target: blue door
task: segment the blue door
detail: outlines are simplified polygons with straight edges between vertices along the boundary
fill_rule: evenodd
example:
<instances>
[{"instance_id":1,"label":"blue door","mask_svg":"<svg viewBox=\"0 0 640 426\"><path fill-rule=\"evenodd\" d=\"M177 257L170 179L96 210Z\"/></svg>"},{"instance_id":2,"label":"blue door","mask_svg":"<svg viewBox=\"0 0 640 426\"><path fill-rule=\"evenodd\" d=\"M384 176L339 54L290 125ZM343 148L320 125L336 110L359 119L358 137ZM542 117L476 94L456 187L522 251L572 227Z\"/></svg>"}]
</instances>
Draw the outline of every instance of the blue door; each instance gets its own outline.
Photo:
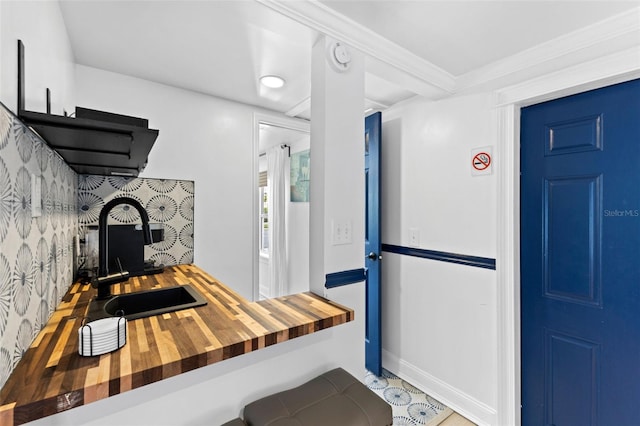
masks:
<instances>
[{"instance_id":1,"label":"blue door","mask_svg":"<svg viewBox=\"0 0 640 426\"><path fill-rule=\"evenodd\" d=\"M381 131L381 113L377 112L365 118L365 171L366 193L365 255L366 279L366 317L365 340L365 367L378 376L382 375L381 354L381 298L380 275L381 264L380 217L380 153Z\"/></svg>"},{"instance_id":2,"label":"blue door","mask_svg":"<svg viewBox=\"0 0 640 426\"><path fill-rule=\"evenodd\" d=\"M522 424L526 425L640 425L640 80L628 82L524 108L521 117L521 297Z\"/></svg>"}]
</instances>

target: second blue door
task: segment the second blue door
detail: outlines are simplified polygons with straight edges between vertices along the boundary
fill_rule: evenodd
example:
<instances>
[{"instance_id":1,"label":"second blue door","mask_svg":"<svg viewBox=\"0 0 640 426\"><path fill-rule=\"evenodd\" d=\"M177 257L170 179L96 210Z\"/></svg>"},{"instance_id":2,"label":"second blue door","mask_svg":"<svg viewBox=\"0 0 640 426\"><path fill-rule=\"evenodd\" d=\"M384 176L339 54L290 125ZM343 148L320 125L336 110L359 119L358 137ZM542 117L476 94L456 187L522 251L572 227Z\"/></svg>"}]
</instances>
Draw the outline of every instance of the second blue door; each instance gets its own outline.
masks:
<instances>
[{"instance_id":1,"label":"second blue door","mask_svg":"<svg viewBox=\"0 0 640 426\"><path fill-rule=\"evenodd\" d=\"M366 186L365 239L366 291L365 361L365 367L378 376L382 375L381 354L381 295L380 280L381 258L380 251L381 247L380 234L380 151L381 129L381 113L377 112L365 118L365 182Z\"/></svg>"},{"instance_id":2,"label":"second blue door","mask_svg":"<svg viewBox=\"0 0 640 426\"><path fill-rule=\"evenodd\" d=\"M640 80L620 84L522 109L521 132L521 285L522 425L586 426L591 425L640 425Z\"/></svg>"}]
</instances>

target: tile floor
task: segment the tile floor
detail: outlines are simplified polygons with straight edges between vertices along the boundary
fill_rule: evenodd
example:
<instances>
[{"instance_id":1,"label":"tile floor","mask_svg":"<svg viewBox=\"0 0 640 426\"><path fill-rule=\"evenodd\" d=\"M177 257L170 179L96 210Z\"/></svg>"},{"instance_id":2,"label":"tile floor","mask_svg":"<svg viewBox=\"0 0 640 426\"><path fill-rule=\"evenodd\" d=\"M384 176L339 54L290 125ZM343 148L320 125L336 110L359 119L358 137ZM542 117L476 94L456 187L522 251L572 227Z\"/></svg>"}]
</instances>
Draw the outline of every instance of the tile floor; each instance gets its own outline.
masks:
<instances>
[{"instance_id":1,"label":"tile floor","mask_svg":"<svg viewBox=\"0 0 640 426\"><path fill-rule=\"evenodd\" d=\"M476 426L476 424L470 421L459 414L455 412L438 425L441 426Z\"/></svg>"},{"instance_id":2,"label":"tile floor","mask_svg":"<svg viewBox=\"0 0 640 426\"><path fill-rule=\"evenodd\" d=\"M385 400L392 406L393 414L393 426L407 425L442 426L475 426L475 424L469 421L441 403L407 382L396 376L388 371L383 369L382 377L377 377L372 373L368 372L365 378L365 384L378 395Z\"/></svg>"}]
</instances>

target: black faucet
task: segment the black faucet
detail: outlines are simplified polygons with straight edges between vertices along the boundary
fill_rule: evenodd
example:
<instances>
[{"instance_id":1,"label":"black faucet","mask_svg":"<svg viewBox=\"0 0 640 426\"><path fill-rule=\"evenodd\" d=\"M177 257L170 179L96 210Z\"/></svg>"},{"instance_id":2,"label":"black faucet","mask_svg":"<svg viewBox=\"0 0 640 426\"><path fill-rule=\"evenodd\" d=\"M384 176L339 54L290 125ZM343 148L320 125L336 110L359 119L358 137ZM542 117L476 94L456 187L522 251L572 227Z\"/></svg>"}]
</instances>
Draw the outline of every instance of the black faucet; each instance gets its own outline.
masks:
<instances>
[{"instance_id":1,"label":"black faucet","mask_svg":"<svg viewBox=\"0 0 640 426\"><path fill-rule=\"evenodd\" d=\"M92 281L92 286L98 289L97 299L107 299L111 297L110 287L114 284L125 281L130 277L127 271L120 271L115 273L109 274L108 261L108 234L107 221L109 213L116 205L127 204L135 208L139 212L142 222L142 227L144 243L146 245L153 243L148 214L141 204L135 199L128 197L121 197L110 200L102 209L99 218L99 262L98 277Z\"/></svg>"}]
</instances>

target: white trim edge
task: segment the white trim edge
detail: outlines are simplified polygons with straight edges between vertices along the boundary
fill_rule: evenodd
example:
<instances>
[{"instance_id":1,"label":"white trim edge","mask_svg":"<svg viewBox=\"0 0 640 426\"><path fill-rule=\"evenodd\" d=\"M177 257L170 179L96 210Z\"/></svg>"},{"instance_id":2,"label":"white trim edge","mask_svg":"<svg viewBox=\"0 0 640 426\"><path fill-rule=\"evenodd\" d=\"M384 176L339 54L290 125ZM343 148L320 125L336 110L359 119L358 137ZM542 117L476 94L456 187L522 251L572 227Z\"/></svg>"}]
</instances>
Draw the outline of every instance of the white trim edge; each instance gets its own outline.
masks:
<instances>
[{"instance_id":1,"label":"white trim edge","mask_svg":"<svg viewBox=\"0 0 640 426\"><path fill-rule=\"evenodd\" d=\"M520 312L519 243L519 129L518 109L514 104L497 108L497 121L498 133L496 159L500 165L498 169L497 212L497 259L496 263L497 285L497 363L498 367L497 390L498 425L520 425L520 343L519 339L520 321Z\"/></svg>"},{"instance_id":2,"label":"white trim edge","mask_svg":"<svg viewBox=\"0 0 640 426\"><path fill-rule=\"evenodd\" d=\"M383 349L382 352L382 359L384 368L402 378L465 417L479 425L488 425L495 424L496 420L496 410L484 403L411 364L388 351Z\"/></svg>"}]
</instances>

